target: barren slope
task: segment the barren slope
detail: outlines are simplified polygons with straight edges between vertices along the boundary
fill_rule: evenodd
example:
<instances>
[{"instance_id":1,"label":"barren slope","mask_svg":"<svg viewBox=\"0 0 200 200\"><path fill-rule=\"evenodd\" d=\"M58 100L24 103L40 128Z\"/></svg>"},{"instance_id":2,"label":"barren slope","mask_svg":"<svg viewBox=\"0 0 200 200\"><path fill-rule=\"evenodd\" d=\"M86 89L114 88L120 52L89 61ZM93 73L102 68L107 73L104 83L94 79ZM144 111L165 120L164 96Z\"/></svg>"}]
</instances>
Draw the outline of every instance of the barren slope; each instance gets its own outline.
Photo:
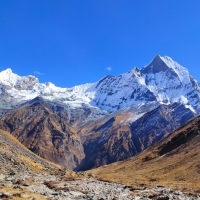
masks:
<instances>
[{"instance_id":1,"label":"barren slope","mask_svg":"<svg viewBox=\"0 0 200 200\"><path fill-rule=\"evenodd\" d=\"M71 169L77 166L84 156L83 149L79 139L77 135L69 125L68 123L67 123L57 115L55 114L49 109L40 103L36 103L32 105L24 108L20 108L13 111L8 114L1 119L0 123L0 127L5 130L10 132L14 136L23 144L32 151L38 155L48 160L59 164L70 169Z\"/></svg>"},{"instance_id":2,"label":"barren slope","mask_svg":"<svg viewBox=\"0 0 200 200\"><path fill-rule=\"evenodd\" d=\"M37 194L26 189L26 186L33 184L33 177L39 176L44 178L51 174L60 175L62 171L60 166L49 162L41 158L33 153L24 146L14 137L10 133L0 130L0 198L7 199L34 199L47 199L43 195ZM16 187L11 187L10 180L18 186ZM13 198L8 198L10 194Z\"/></svg>"},{"instance_id":3,"label":"barren slope","mask_svg":"<svg viewBox=\"0 0 200 200\"><path fill-rule=\"evenodd\" d=\"M88 173L93 173L99 177L110 181L114 181L134 186L139 184L158 185L162 185L181 189L189 191L193 189L193 192L200 192L200 128L200 115L191 120L186 124L172 133L167 137L152 147L140 154L135 157L129 159L125 161L115 163L110 165L106 165L102 167L88 171Z\"/></svg>"},{"instance_id":4,"label":"barren slope","mask_svg":"<svg viewBox=\"0 0 200 200\"><path fill-rule=\"evenodd\" d=\"M155 108L151 110L152 105L146 108L146 113L143 111L138 109L134 111L112 114L111 117L106 117L98 120L90 124L82 129L80 133L86 157L81 163L77 170L86 170L115 162L124 160L133 156L143 151L157 142L171 132L177 128L185 123L194 116L194 113L183 105L181 104L175 103L171 105L160 105ZM150 110L148 113L147 110Z\"/></svg>"}]
</instances>

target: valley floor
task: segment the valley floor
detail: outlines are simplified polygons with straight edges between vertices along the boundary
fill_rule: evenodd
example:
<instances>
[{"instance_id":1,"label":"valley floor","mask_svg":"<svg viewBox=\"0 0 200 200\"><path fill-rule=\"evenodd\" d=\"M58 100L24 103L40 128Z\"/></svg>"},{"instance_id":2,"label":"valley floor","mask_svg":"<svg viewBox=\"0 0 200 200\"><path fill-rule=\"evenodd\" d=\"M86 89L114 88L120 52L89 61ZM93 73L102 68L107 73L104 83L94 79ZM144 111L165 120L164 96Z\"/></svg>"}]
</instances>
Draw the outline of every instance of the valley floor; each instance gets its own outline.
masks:
<instances>
[{"instance_id":1,"label":"valley floor","mask_svg":"<svg viewBox=\"0 0 200 200\"><path fill-rule=\"evenodd\" d=\"M45 199L54 200L85 200L83 199L92 200L130 200L148 200L152 199L157 200L167 200L171 199L184 200L193 200L200 199L200 196L197 195L187 194L177 190L173 190L159 186L160 187L147 188L143 185L139 185L136 187L128 187L122 184L111 182L107 182L96 179L92 177L85 177L81 175L73 178L68 176L58 178L57 176L44 174L43 175L33 174L27 174L22 177L20 174L11 176L3 176L1 173L0 178L0 198L5 199L13 199L20 200L24 199L35 200L41 200Z\"/></svg>"},{"instance_id":2,"label":"valley floor","mask_svg":"<svg viewBox=\"0 0 200 200\"><path fill-rule=\"evenodd\" d=\"M119 181L120 177L125 177L115 172L115 176L111 173L110 175L114 177L118 176L118 180L109 180L111 181L102 180L97 176L90 172L75 172L66 170L35 155L22 145L12 136L4 131L0 131L0 199L29 200L79 200L83 199L92 200L151 200L149 199L158 200L166 200L170 199L185 200L193 200L200 199L199 194L190 194L187 192L182 192L178 190L174 190L161 186L147 187L147 185L139 183L134 185L126 184Z\"/></svg>"}]
</instances>

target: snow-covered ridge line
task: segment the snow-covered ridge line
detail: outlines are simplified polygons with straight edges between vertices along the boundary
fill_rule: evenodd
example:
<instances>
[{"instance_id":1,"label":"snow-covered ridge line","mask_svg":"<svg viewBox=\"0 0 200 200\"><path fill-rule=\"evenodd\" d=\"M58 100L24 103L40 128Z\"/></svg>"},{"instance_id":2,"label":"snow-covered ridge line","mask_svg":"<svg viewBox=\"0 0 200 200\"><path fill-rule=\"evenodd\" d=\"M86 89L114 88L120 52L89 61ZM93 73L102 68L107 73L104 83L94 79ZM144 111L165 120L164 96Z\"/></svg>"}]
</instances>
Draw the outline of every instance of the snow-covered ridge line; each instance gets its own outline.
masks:
<instances>
[{"instance_id":1,"label":"snow-covered ridge line","mask_svg":"<svg viewBox=\"0 0 200 200\"><path fill-rule=\"evenodd\" d=\"M161 57L160 55L160 57L163 61L164 63L165 61L165 64L175 71L175 72L179 77L182 82L188 83L189 81L189 71L185 68L176 62L171 59L171 58L167 56Z\"/></svg>"},{"instance_id":2,"label":"snow-covered ridge line","mask_svg":"<svg viewBox=\"0 0 200 200\"><path fill-rule=\"evenodd\" d=\"M22 101L30 100L38 96L45 98L51 101L61 101L67 105L71 105L74 107L80 107L84 104L96 107L102 110L105 110L109 112L113 112L123 108L135 105L156 102L163 104L170 104L176 102L180 102L197 113L200 113L200 87L198 82L190 76L188 70L167 56L162 57L157 55L150 64L141 69L135 68L126 73L116 76L107 76L103 78L95 83L88 83L70 88L63 88L57 87L52 83L40 83L36 77L30 75L21 77L13 73L11 69L0 72L0 94L9 95L19 103Z\"/></svg>"}]
</instances>

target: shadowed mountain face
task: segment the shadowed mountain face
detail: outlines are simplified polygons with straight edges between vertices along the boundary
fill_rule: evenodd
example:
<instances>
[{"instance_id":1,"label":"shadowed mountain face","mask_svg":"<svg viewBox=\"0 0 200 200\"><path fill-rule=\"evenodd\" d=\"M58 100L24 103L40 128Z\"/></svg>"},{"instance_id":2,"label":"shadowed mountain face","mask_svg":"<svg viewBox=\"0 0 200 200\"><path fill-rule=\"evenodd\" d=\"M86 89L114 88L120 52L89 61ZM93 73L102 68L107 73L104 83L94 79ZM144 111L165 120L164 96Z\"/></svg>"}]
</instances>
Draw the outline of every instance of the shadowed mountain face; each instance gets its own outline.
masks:
<instances>
[{"instance_id":1,"label":"shadowed mountain face","mask_svg":"<svg viewBox=\"0 0 200 200\"><path fill-rule=\"evenodd\" d=\"M141 152L154 144L167 135L175 129L185 123L195 115L190 109L186 109L184 105L176 103L168 106L161 105L151 111L147 112L141 117L135 121L131 123L123 123L121 122L131 116L126 113L120 114L113 117L108 120L108 121L101 123L102 121L97 122L90 124L88 128L85 129L85 133L82 132L82 139L85 151L85 158L77 169L78 170L85 170L97 167L118 161L124 160L133 156Z\"/></svg>"},{"instance_id":2,"label":"shadowed mountain face","mask_svg":"<svg viewBox=\"0 0 200 200\"><path fill-rule=\"evenodd\" d=\"M170 134L152 147L138 155L132 158L122 162L118 162L107 166L105 166L89 171L89 173L94 173L97 177L105 179L111 181L119 181L125 184L130 184L134 185L135 183L139 184L140 183L152 185L157 185L157 184L173 188L175 186L180 189L198 188L199 190L200 184L200 147L200 116L196 116L191 120L183 126L179 128Z\"/></svg>"},{"instance_id":3,"label":"shadowed mountain face","mask_svg":"<svg viewBox=\"0 0 200 200\"><path fill-rule=\"evenodd\" d=\"M173 75L175 75L175 71L174 73L171 68L170 69L168 65L167 67L167 64L163 61L159 55L157 55L150 64L141 70L142 74L148 74L152 73L154 74L162 72L166 72L166 71L170 70Z\"/></svg>"},{"instance_id":4,"label":"shadowed mountain face","mask_svg":"<svg viewBox=\"0 0 200 200\"><path fill-rule=\"evenodd\" d=\"M23 144L32 151L38 155L48 160L59 164L70 169L72 169L77 166L84 157L83 148L78 136L69 125L69 124L51 111L51 110L40 103L35 103L30 106L18 109L11 112L7 115L1 119L0 128L8 131L14 136Z\"/></svg>"}]
</instances>

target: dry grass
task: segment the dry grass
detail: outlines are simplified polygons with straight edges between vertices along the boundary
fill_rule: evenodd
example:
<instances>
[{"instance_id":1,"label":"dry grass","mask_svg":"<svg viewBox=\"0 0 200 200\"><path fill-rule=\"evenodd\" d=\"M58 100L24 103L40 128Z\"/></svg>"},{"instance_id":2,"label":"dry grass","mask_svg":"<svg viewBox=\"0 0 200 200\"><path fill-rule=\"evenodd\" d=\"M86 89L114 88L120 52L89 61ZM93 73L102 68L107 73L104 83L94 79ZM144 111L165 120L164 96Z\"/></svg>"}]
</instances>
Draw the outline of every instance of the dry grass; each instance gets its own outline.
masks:
<instances>
[{"instance_id":1,"label":"dry grass","mask_svg":"<svg viewBox=\"0 0 200 200\"><path fill-rule=\"evenodd\" d=\"M163 186L182 190L186 192L200 193L200 136L198 133L200 125L200 116L197 120L188 124L182 128L176 131L172 134L153 147L136 156L125 161L119 162L88 171L85 173L93 173L100 179L122 183L133 187L137 187L140 185L145 184L149 186ZM160 154L161 151L165 145L170 143L174 138L182 138L180 139L176 139L175 144L179 143L184 140L184 136L189 141L181 143L176 149L170 150L164 155ZM169 149L172 147L169 144Z\"/></svg>"},{"instance_id":2,"label":"dry grass","mask_svg":"<svg viewBox=\"0 0 200 200\"><path fill-rule=\"evenodd\" d=\"M31 199L40 200L46 200L46 198L42 195L34 193L31 192L23 188L24 189L15 189L8 187L1 187L0 185L0 191L4 193L8 193L13 195L13 197L11 198L5 198L9 200L9 199L20 200L27 200Z\"/></svg>"},{"instance_id":3,"label":"dry grass","mask_svg":"<svg viewBox=\"0 0 200 200\"><path fill-rule=\"evenodd\" d=\"M3 148L6 146L5 144L1 142L0 149L8 155L13 151L15 151L16 150L12 149L12 146L16 146L21 147L22 150L30 155L31 155L36 158L37 161L34 161L29 157L20 152L18 152L20 155L20 159L17 159L17 162L21 163L25 163L27 167L29 167L32 171L36 171L41 172L46 171L46 167L41 163L46 163L50 165L52 168L56 168L60 169L61 167L60 165L53 163L50 162L38 156L32 152L28 149L22 144L13 136L9 133L0 129L0 133L4 135L10 142L10 147L9 149Z\"/></svg>"}]
</instances>

